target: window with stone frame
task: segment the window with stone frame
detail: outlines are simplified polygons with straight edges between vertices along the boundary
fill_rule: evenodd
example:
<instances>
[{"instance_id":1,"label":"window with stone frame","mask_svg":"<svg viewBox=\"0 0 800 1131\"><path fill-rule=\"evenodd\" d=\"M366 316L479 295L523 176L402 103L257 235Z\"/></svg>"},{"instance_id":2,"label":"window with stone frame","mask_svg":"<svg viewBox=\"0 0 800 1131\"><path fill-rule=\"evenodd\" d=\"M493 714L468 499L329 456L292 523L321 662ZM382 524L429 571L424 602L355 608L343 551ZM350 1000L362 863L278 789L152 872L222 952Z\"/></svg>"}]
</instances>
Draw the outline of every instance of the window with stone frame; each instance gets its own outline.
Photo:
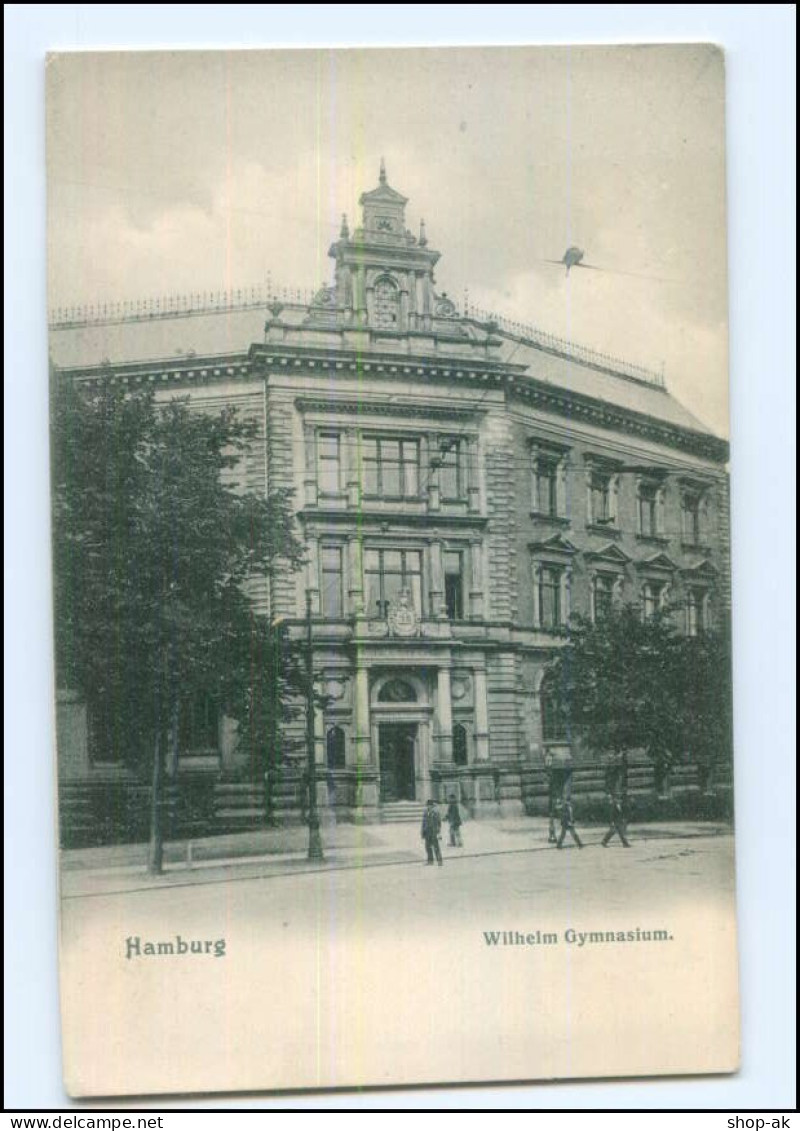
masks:
<instances>
[{"instance_id":1,"label":"window with stone frame","mask_svg":"<svg viewBox=\"0 0 800 1131\"><path fill-rule=\"evenodd\" d=\"M617 587L620 579L615 574L599 572L592 577L592 611L594 623L599 623L610 614L614 606Z\"/></svg>"},{"instance_id":2,"label":"window with stone frame","mask_svg":"<svg viewBox=\"0 0 800 1131\"><path fill-rule=\"evenodd\" d=\"M534 460L534 502L533 509L535 513L551 517L558 517L559 513L558 487L559 465L559 459L553 454L538 454Z\"/></svg>"},{"instance_id":3,"label":"window with stone frame","mask_svg":"<svg viewBox=\"0 0 800 1131\"><path fill-rule=\"evenodd\" d=\"M201 691L182 700L179 707L178 728L178 745L179 753L184 756L210 754L217 754L219 750L219 712L217 704L212 696Z\"/></svg>"},{"instance_id":4,"label":"window with stone frame","mask_svg":"<svg viewBox=\"0 0 800 1131\"><path fill-rule=\"evenodd\" d=\"M562 588L564 577L565 567L547 563L540 566L538 572L538 589L539 627L545 630L558 630L566 626L564 603L562 599Z\"/></svg>"},{"instance_id":5,"label":"window with stone frame","mask_svg":"<svg viewBox=\"0 0 800 1131\"><path fill-rule=\"evenodd\" d=\"M340 726L336 725L328 728L326 736L326 760L328 769L333 770L346 768L346 740L344 731Z\"/></svg>"},{"instance_id":6,"label":"window with stone frame","mask_svg":"<svg viewBox=\"0 0 800 1131\"><path fill-rule=\"evenodd\" d=\"M642 611L644 620L651 620L664 606L668 583L664 581L648 580L642 585Z\"/></svg>"},{"instance_id":7,"label":"window with stone frame","mask_svg":"<svg viewBox=\"0 0 800 1131\"><path fill-rule=\"evenodd\" d=\"M398 500L415 500L419 498L420 480L420 445L418 439L382 436L364 436L361 441L362 484L364 497Z\"/></svg>"},{"instance_id":8,"label":"window with stone frame","mask_svg":"<svg viewBox=\"0 0 800 1131\"><path fill-rule=\"evenodd\" d=\"M613 472L604 468L591 468L589 475L589 524L609 528L613 528L616 524L616 511L614 495L615 478Z\"/></svg>"},{"instance_id":9,"label":"window with stone frame","mask_svg":"<svg viewBox=\"0 0 800 1131\"><path fill-rule=\"evenodd\" d=\"M317 436L317 464L318 490L321 495L331 495L339 493L342 489L341 442L341 438L338 433L328 432L320 432Z\"/></svg>"},{"instance_id":10,"label":"window with stone frame","mask_svg":"<svg viewBox=\"0 0 800 1131\"><path fill-rule=\"evenodd\" d=\"M377 328L399 330L400 296L399 291L396 285L391 279L384 277L377 280L374 289L374 323Z\"/></svg>"},{"instance_id":11,"label":"window with stone frame","mask_svg":"<svg viewBox=\"0 0 800 1131\"><path fill-rule=\"evenodd\" d=\"M321 610L323 617L331 619L344 617L343 553L343 546L335 544L327 544L323 543L320 547L321 599Z\"/></svg>"},{"instance_id":12,"label":"window with stone frame","mask_svg":"<svg viewBox=\"0 0 800 1131\"><path fill-rule=\"evenodd\" d=\"M408 590L413 607L419 616L422 610L422 551L415 549L376 547L366 547L364 553L365 606L369 617L385 617L391 605L397 604L403 590Z\"/></svg>"},{"instance_id":13,"label":"window with stone frame","mask_svg":"<svg viewBox=\"0 0 800 1131\"><path fill-rule=\"evenodd\" d=\"M682 541L688 546L698 546L702 544L702 515L703 493L700 489L686 488L682 491L681 506L682 528Z\"/></svg>"},{"instance_id":14,"label":"window with stone frame","mask_svg":"<svg viewBox=\"0 0 800 1131\"><path fill-rule=\"evenodd\" d=\"M660 537L662 533L660 526L660 487L657 483L646 481L641 481L638 487L638 532L641 537L647 539L655 539Z\"/></svg>"},{"instance_id":15,"label":"window with stone frame","mask_svg":"<svg viewBox=\"0 0 800 1131\"><path fill-rule=\"evenodd\" d=\"M689 586L686 593L686 634L691 637L696 637L705 633L709 627L708 621L709 613L709 595L707 589L696 586Z\"/></svg>"},{"instance_id":16,"label":"window with stone frame","mask_svg":"<svg viewBox=\"0 0 800 1131\"><path fill-rule=\"evenodd\" d=\"M545 743L563 743L569 741L569 732L565 698L560 680L555 673L549 672L544 676L540 688L540 702L542 726L542 738Z\"/></svg>"},{"instance_id":17,"label":"window with stone frame","mask_svg":"<svg viewBox=\"0 0 800 1131\"><path fill-rule=\"evenodd\" d=\"M464 620L464 553L460 550L444 550L443 555L445 605L448 618L454 621Z\"/></svg>"},{"instance_id":18,"label":"window with stone frame","mask_svg":"<svg viewBox=\"0 0 800 1131\"><path fill-rule=\"evenodd\" d=\"M453 728L452 743L454 764L458 766L465 766L468 762L468 741L467 730L463 724L456 723Z\"/></svg>"},{"instance_id":19,"label":"window with stone frame","mask_svg":"<svg viewBox=\"0 0 800 1131\"><path fill-rule=\"evenodd\" d=\"M442 500L452 502L461 501L467 497L466 443L460 439L453 438L444 441L441 452L433 457L439 463L439 478L440 496Z\"/></svg>"},{"instance_id":20,"label":"window with stone frame","mask_svg":"<svg viewBox=\"0 0 800 1131\"><path fill-rule=\"evenodd\" d=\"M531 505L532 514L536 517L552 519L566 519L566 468L569 449L548 442L530 439L532 484Z\"/></svg>"}]
</instances>

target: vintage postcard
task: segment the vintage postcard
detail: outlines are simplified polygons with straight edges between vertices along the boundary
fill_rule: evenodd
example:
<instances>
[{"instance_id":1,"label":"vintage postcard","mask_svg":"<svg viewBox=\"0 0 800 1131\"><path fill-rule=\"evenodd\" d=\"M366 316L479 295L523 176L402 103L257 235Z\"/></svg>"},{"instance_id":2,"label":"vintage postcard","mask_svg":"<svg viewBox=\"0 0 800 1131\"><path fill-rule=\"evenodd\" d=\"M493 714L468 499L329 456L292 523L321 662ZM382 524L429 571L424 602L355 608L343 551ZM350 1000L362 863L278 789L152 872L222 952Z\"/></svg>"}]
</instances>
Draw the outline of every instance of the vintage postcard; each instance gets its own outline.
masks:
<instances>
[{"instance_id":1,"label":"vintage postcard","mask_svg":"<svg viewBox=\"0 0 800 1131\"><path fill-rule=\"evenodd\" d=\"M683 45L53 54L47 61L47 106L52 504L60 846L61 1000L65 1087L78 1097L412 1085L735 1072L739 1055L734 855L723 53L711 44Z\"/></svg>"}]
</instances>

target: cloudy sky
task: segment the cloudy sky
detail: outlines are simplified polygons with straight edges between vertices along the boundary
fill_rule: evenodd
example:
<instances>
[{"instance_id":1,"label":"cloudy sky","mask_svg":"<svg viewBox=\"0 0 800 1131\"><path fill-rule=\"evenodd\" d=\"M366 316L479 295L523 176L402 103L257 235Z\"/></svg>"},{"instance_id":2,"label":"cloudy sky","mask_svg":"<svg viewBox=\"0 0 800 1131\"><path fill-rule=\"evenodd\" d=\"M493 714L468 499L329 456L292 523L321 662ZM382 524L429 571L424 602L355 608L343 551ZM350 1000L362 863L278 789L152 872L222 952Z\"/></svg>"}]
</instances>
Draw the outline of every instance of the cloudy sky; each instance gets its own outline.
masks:
<instances>
[{"instance_id":1,"label":"cloudy sky","mask_svg":"<svg viewBox=\"0 0 800 1131\"><path fill-rule=\"evenodd\" d=\"M48 65L48 155L51 306L68 305L241 287L263 282L310 288L331 278L327 253L345 211L357 223L359 192L376 186L380 156L386 159L389 182L410 199L407 216L413 231L424 216L430 244L443 253L437 272L438 288L508 316L665 372L670 390L717 433L728 434L723 61L708 45L667 47L241 52L94 53L56 56ZM553 264L572 243L584 248L586 261L605 270L565 272Z\"/></svg>"}]
</instances>

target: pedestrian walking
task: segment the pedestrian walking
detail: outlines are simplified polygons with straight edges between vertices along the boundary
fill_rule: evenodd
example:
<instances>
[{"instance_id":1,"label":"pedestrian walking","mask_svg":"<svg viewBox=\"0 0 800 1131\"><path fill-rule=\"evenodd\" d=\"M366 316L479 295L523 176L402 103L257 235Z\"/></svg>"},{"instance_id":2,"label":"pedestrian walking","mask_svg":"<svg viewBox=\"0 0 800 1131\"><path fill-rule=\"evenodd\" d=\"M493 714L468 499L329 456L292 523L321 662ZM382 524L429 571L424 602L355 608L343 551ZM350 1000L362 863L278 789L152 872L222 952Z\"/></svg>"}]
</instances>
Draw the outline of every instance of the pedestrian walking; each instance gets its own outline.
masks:
<instances>
[{"instance_id":1,"label":"pedestrian walking","mask_svg":"<svg viewBox=\"0 0 800 1131\"><path fill-rule=\"evenodd\" d=\"M439 840L441 833L441 818L434 801L429 799L422 819L421 836L425 843L427 858L426 864L431 866L434 862L434 855L438 864L442 866L442 858Z\"/></svg>"},{"instance_id":2,"label":"pedestrian walking","mask_svg":"<svg viewBox=\"0 0 800 1131\"><path fill-rule=\"evenodd\" d=\"M609 794L610 812L610 826L605 836L601 842L603 847L607 847L614 835L618 835L624 847L630 847L630 843L627 839L625 833L625 817L624 806L622 800L614 794Z\"/></svg>"},{"instance_id":3,"label":"pedestrian walking","mask_svg":"<svg viewBox=\"0 0 800 1131\"><path fill-rule=\"evenodd\" d=\"M459 807L455 794L450 794L446 817L449 827L449 843L451 847L463 847L461 835L461 827L462 821Z\"/></svg>"},{"instance_id":4,"label":"pedestrian walking","mask_svg":"<svg viewBox=\"0 0 800 1131\"><path fill-rule=\"evenodd\" d=\"M573 806L569 800L565 798L561 811L561 831L557 841L557 848L561 849L567 834L569 832L579 849L583 848L583 844L575 828L574 813Z\"/></svg>"}]
</instances>

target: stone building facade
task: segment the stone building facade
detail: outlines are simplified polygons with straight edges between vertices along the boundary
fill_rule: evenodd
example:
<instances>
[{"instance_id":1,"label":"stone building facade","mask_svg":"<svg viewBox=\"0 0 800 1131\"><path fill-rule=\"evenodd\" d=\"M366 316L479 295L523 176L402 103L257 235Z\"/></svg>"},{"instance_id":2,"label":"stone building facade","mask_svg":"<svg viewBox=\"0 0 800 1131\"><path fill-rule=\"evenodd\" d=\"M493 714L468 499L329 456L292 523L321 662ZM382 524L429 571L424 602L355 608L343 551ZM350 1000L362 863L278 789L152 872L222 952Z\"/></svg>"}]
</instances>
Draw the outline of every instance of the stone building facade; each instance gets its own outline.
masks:
<instances>
[{"instance_id":1,"label":"stone building facade","mask_svg":"<svg viewBox=\"0 0 800 1131\"><path fill-rule=\"evenodd\" d=\"M332 248L335 281L304 301L293 295L192 296L170 303L57 314L51 328L52 357L63 378L156 387L159 397L188 394L200 410L234 404L260 421L261 433L239 473L249 489L293 488L307 559L305 573L275 577L270 590L253 593L259 608L303 630L307 593L312 598L314 667L328 705L315 720L318 801L324 816L374 821L456 791L471 813L523 813L547 763L570 764L592 756L570 747L548 700L547 670L573 612L598 617L609 602L637 600L645 613L668 599L681 608L686 632L695 633L728 614L729 584L727 448L670 395L659 375L473 310L461 309L435 286L439 253L407 228L407 200L389 185L382 167L378 187L361 195L362 224L351 232L346 219ZM181 751L181 771L215 780L219 811L233 818L232 783L244 766L234 723L201 710L191 747ZM62 743L61 772L68 786L123 778L86 740ZM62 695L62 733L88 736L75 696ZM252 810L239 798L239 824ZM297 795L286 794L285 807L298 809Z\"/></svg>"}]
</instances>

